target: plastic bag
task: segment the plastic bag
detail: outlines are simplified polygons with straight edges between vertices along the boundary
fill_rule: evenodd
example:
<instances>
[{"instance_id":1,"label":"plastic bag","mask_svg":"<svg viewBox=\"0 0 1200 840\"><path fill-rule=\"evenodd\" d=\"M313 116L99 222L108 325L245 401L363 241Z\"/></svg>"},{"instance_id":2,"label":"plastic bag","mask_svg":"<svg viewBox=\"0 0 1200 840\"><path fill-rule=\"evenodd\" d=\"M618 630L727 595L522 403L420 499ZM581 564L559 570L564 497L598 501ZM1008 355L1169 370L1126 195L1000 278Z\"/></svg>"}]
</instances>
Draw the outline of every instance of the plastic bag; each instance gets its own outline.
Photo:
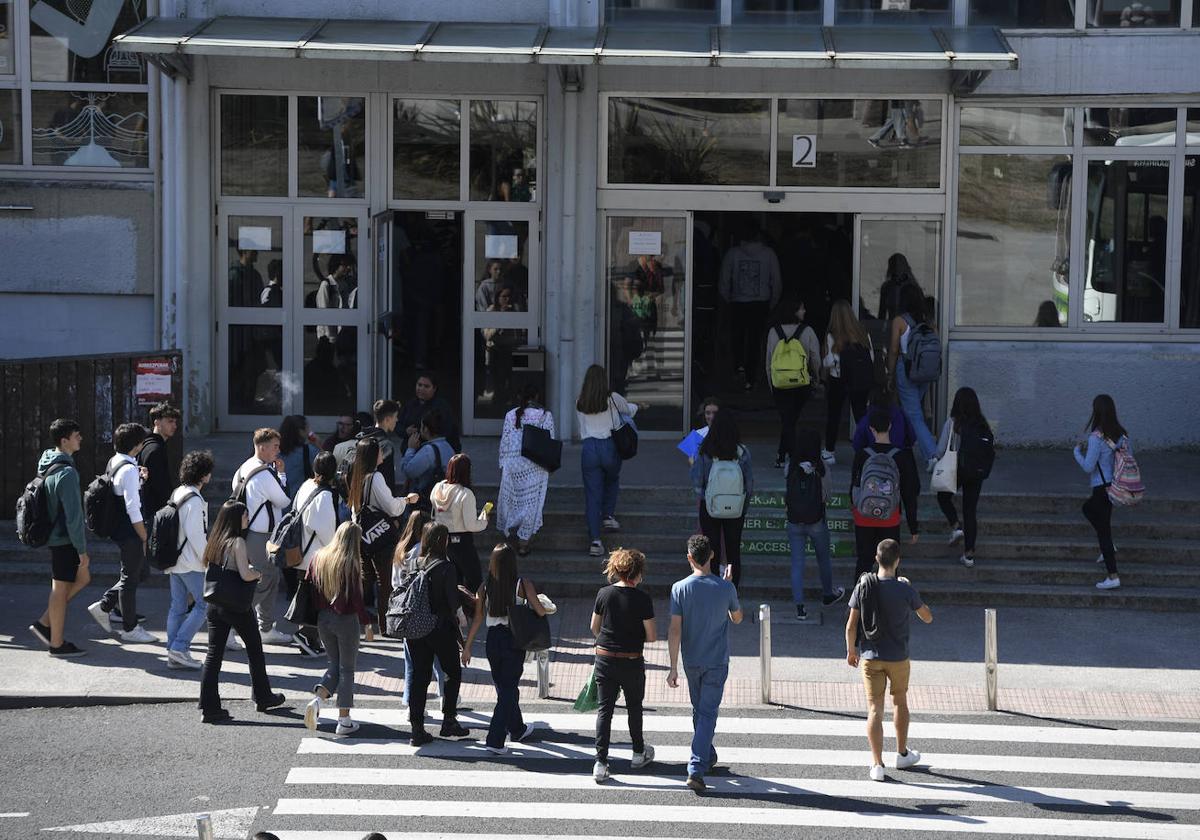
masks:
<instances>
[{"instance_id":1,"label":"plastic bag","mask_svg":"<svg viewBox=\"0 0 1200 840\"><path fill-rule=\"evenodd\" d=\"M594 669L578 696L573 707L575 711L584 713L596 711L599 707L598 694L595 674Z\"/></svg>"}]
</instances>

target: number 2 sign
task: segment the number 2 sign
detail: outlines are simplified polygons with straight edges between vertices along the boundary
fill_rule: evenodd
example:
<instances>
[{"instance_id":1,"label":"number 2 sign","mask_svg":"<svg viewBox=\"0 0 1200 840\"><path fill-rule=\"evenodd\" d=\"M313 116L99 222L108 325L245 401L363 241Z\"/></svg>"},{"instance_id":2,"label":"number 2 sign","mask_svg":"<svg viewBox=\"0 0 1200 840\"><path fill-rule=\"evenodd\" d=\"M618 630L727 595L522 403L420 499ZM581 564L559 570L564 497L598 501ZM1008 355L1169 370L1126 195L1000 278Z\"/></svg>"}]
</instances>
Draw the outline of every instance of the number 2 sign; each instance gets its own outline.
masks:
<instances>
[{"instance_id":1,"label":"number 2 sign","mask_svg":"<svg viewBox=\"0 0 1200 840\"><path fill-rule=\"evenodd\" d=\"M816 168L816 135L801 135L797 134L792 136L792 167L797 168Z\"/></svg>"}]
</instances>

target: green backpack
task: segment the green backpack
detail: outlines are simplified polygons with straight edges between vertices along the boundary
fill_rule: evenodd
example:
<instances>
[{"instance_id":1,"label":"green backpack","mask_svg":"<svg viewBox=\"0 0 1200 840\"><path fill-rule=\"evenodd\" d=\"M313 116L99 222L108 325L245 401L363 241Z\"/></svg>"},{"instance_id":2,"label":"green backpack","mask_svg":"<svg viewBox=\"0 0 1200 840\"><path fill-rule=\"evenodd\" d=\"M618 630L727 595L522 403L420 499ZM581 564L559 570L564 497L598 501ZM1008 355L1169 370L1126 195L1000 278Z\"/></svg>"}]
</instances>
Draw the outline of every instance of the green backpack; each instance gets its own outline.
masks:
<instances>
[{"instance_id":1,"label":"green backpack","mask_svg":"<svg viewBox=\"0 0 1200 840\"><path fill-rule=\"evenodd\" d=\"M780 340L772 352L770 363L771 384L774 389L779 390L794 389L810 385L810 375L807 354L799 337L805 325L799 324L790 338L785 336L781 325L776 325L775 329Z\"/></svg>"}]
</instances>

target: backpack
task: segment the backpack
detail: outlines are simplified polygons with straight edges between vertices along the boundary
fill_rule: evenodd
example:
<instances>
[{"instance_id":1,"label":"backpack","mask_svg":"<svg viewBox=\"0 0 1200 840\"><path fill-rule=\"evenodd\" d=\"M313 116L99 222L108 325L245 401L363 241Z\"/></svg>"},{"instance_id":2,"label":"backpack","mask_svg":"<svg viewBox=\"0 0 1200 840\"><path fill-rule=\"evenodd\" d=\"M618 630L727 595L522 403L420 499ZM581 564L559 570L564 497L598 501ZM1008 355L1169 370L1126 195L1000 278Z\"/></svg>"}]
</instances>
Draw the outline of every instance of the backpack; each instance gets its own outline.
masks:
<instances>
[{"instance_id":1,"label":"backpack","mask_svg":"<svg viewBox=\"0 0 1200 840\"><path fill-rule=\"evenodd\" d=\"M16 502L16 528L18 539L25 545L32 548L39 548L47 544L54 526L63 515L63 509L60 503L59 516L51 519L49 512L50 492L45 483L50 476L63 469L71 468L68 464L60 462L51 465L44 474L35 476L26 486Z\"/></svg>"},{"instance_id":2,"label":"backpack","mask_svg":"<svg viewBox=\"0 0 1200 840\"><path fill-rule=\"evenodd\" d=\"M905 314L903 318L910 327L907 346L904 356L905 373L912 384L922 384L936 381L940 378L942 363L942 346L936 333L926 322L918 323L909 315Z\"/></svg>"},{"instance_id":3,"label":"backpack","mask_svg":"<svg viewBox=\"0 0 1200 840\"><path fill-rule=\"evenodd\" d=\"M237 483L231 496L230 501L246 502L248 484L254 477L263 472L271 469L271 465L261 465L254 468ZM251 525L265 506L268 516L268 533L273 532L275 527L273 505L267 500L261 504L259 508L249 513L249 520Z\"/></svg>"},{"instance_id":4,"label":"backpack","mask_svg":"<svg viewBox=\"0 0 1200 840\"><path fill-rule=\"evenodd\" d=\"M361 552L364 558L390 557L399 539L399 529L390 517L369 502L373 480L379 473L373 472L368 475L363 487L363 495L359 509L351 514L351 520L361 528Z\"/></svg>"},{"instance_id":5,"label":"backpack","mask_svg":"<svg viewBox=\"0 0 1200 840\"><path fill-rule=\"evenodd\" d=\"M704 494L705 506L709 516L718 519L736 519L741 517L745 510L746 495L742 470L738 460L724 460L714 459L709 471ZM739 444L738 453L740 459L743 449Z\"/></svg>"},{"instance_id":6,"label":"backpack","mask_svg":"<svg viewBox=\"0 0 1200 840\"><path fill-rule=\"evenodd\" d=\"M120 462L116 469L108 468L88 485L83 496L83 503L86 525L98 537L111 537L124 511L123 500L116 495L115 478L122 468L128 466L136 469L136 465L126 462Z\"/></svg>"},{"instance_id":7,"label":"backpack","mask_svg":"<svg viewBox=\"0 0 1200 840\"><path fill-rule=\"evenodd\" d=\"M780 340L772 351L770 363L771 384L775 390L788 390L810 385L810 376L807 353L799 337L804 328L804 324L798 324L790 338L785 336L781 325L776 325L775 330Z\"/></svg>"},{"instance_id":8,"label":"backpack","mask_svg":"<svg viewBox=\"0 0 1200 840\"><path fill-rule=\"evenodd\" d=\"M428 636L436 627L437 617L432 610L429 592L429 573L446 561L439 559L428 567L408 574L401 582L400 587L393 590L387 609L384 630L384 634L390 638L405 639L419 639Z\"/></svg>"},{"instance_id":9,"label":"backpack","mask_svg":"<svg viewBox=\"0 0 1200 840\"><path fill-rule=\"evenodd\" d=\"M315 530L306 543L303 539L303 525L302 516L307 507L320 495L325 492L333 493L331 489L323 487L312 493L299 507L293 505L284 515L273 531L267 543L268 558L280 569L293 568L299 566L316 536ZM335 507L335 523L337 516Z\"/></svg>"},{"instance_id":10,"label":"backpack","mask_svg":"<svg viewBox=\"0 0 1200 840\"><path fill-rule=\"evenodd\" d=\"M431 491L438 481L445 477L440 448L432 442L426 442L422 447L428 446L432 448L435 461L431 480L424 478L413 480L410 487L410 492L416 492L421 497L414 509L432 513L432 504L430 498Z\"/></svg>"},{"instance_id":11,"label":"backpack","mask_svg":"<svg viewBox=\"0 0 1200 840\"><path fill-rule=\"evenodd\" d=\"M972 424L959 431L958 466L959 477L965 480L981 481L988 478L995 460L994 436L987 424Z\"/></svg>"},{"instance_id":12,"label":"backpack","mask_svg":"<svg viewBox=\"0 0 1200 840\"><path fill-rule=\"evenodd\" d=\"M864 519L883 522L891 519L898 515L900 498L900 481L899 470L894 457L899 450L894 447L884 452L878 452L871 449L865 450L870 453L862 468L858 483L852 490L852 502L856 513Z\"/></svg>"},{"instance_id":13,"label":"backpack","mask_svg":"<svg viewBox=\"0 0 1200 840\"><path fill-rule=\"evenodd\" d=\"M821 477L815 470L808 472L793 463L789 468L786 484L785 502L788 522L795 524L812 524L821 521L825 515L825 499L823 487L824 483Z\"/></svg>"},{"instance_id":14,"label":"backpack","mask_svg":"<svg viewBox=\"0 0 1200 840\"><path fill-rule=\"evenodd\" d=\"M170 500L154 514L147 540L147 555L154 566L160 570L166 570L176 565L182 550L187 541L179 542L180 526L180 508L192 498L201 498L197 492L190 492L178 504Z\"/></svg>"},{"instance_id":15,"label":"backpack","mask_svg":"<svg viewBox=\"0 0 1200 840\"><path fill-rule=\"evenodd\" d=\"M875 386L876 382L875 362L869 349L857 343L849 343L843 347L839 354L841 377L848 391L855 392L868 391Z\"/></svg>"},{"instance_id":16,"label":"backpack","mask_svg":"<svg viewBox=\"0 0 1200 840\"><path fill-rule=\"evenodd\" d=\"M1145 488L1138 465L1126 442L1122 442L1114 448L1114 458L1113 473L1106 489L1110 500L1116 506L1131 506L1138 503L1145 492Z\"/></svg>"}]
</instances>

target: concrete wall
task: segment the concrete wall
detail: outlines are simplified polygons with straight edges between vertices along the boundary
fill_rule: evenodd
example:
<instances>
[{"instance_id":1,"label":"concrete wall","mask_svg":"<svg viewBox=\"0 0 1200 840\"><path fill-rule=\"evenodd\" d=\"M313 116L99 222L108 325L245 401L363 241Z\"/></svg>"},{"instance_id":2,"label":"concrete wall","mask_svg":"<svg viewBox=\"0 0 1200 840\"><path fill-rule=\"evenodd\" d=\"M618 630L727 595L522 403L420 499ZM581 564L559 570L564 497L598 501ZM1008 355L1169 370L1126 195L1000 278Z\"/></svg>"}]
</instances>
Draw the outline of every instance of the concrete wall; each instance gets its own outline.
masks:
<instances>
[{"instance_id":1,"label":"concrete wall","mask_svg":"<svg viewBox=\"0 0 1200 840\"><path fill-rule=\"evenodd\" d=\"M1004 445L1038 446L1045 445L1066 446L1079 439L1096 393L1112 394L1122 422L1130 432L1136 447L1149 448L1196 446L1200 441L1194 421L1200 414L1200 391L1191 385L1200 380L1200 344L1071 342L1018 342L950 340L948 363L950 395L960 386L972 386L979 395L985 414L993 421L998 441Z\"/></svg>"},{"instance_id":2,"label":"concrete wall","mask_svg":"<svg viewBox=\"0 0 1200 840\"><path fill-rule=\"evenodd\" d=\"M3 327L0 331L0 358L32 358L148 351L160 349L155 330L155 300L151 295L84 295L56 293L0 295L0 308L4 309Z\"/></svg>"}]
</instances>

